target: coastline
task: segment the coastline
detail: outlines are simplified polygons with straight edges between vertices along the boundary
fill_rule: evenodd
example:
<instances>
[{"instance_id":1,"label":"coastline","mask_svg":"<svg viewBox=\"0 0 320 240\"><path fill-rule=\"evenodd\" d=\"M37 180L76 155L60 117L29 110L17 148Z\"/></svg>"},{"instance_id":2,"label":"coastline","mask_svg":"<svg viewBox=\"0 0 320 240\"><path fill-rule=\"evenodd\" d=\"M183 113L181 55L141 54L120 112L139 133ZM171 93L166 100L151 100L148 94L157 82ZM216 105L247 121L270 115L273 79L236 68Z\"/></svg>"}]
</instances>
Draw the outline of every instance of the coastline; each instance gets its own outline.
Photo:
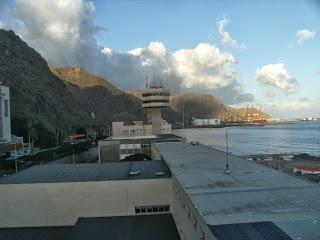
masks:
<instances>
[{"instance_id":1,"label":"coastline","mask_svg":"<svg viewBox=\"0 0 320 240\"><path fill-rule=\"evenodd\" d=\"M239 156L249 161L253 161L281 171L283 171L293 175L302 177L311 181L318 183L320 183L320 173L316 170L320 169L320 156L316 156L310 155L306 153L300 154L284 154L259 154ZM301 171L302 168L312 169L308 171Z\"/></svg>"}]
</instances>

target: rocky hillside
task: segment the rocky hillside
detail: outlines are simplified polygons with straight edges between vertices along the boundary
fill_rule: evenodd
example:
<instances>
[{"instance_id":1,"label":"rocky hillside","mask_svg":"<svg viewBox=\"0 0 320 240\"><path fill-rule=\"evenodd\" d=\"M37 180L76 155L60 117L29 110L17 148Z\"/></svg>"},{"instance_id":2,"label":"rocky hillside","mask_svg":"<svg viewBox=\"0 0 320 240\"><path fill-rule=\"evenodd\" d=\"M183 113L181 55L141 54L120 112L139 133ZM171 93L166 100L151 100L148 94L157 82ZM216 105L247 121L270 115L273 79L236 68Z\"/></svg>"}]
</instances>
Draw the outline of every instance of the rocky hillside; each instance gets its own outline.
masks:
<instances>
[{"instance_id":1,"label":"rocky hillside","mask_svg":"<svg viewBox=\"0 0 320 240\"><path fill-rule=\"evenodd\" d=\"M77 101L62 80L52 74L45 60L40 55L40 54L30 47L23 41L12 31L0 30L0 82L4 85L10 87L11 101L12 129L14 134L25 135L25 131L33 124L42 124L53 133L56 127L66 130L74 125L79 125L90 122L89 116L80 107Z\"/></svg>"},{"instance_id":2,"label":"rocky hillside","mask_svg":"<svg viewBox=\"0 0 320 240\"><path fill-rule=\"evenodd\" d=\"M197 118L217 118L220 116L224 115L227 110L225 106L215 97L210 95L205 94L189 93L182 93L171 96L170 105L175 111L182 113L184 107L184 114L186 119Z\"/></svg>"},{"instance_id":3,"label":"rocky hillside","mask_svg":"<svg viewBox=\"0 0 320 240\"><path fill-rule=\"evenodd\" d=\"M93 75L80 68L62 67L64 68L50 68L53 73L64 81L69 92L71 92L81 108L91 116L91 113L94 113L95 118L91 118L91 124L105 125L109 124L113 121L126 121L128 122L139 119L143 119L147 116L141 105L141 101L135 97L118 89L108 81L98 76Z\"/></svg>"},{"instance_id":4,"label":"rocky hillside","mask_svg":"<svg viewBox=\"0 0 320 240\"><path fill-rule=\"evenodd\" d=\"M46 61L42 58L40 54L30 47L12 31L0 30L0 82L4 85L10 87L11 101L12 133L21 136L26 136L29 128L36 125L41 126L53 133L59 128L65 134L73 133L76 128L81 127L85 128L94 125L98 125L107 126L112 121L128 121L145 118L146 114L141 105L140 100L131 95L116 88L109 82L102 78L90 74L80 68L53 68L50 70Z\"/></svg>"},{"instance_id":5,"label":"rocky hillside","mask_svg":"<svg viewBox=\"0 0 320 240\"><path fill-rule=\"evenodd\" d=\"M83 89L91 87L99 86L103 87L113 94L120 94L121 92L120 90L111 84L108 80L98 76L93 75L87 72L83 69L78 67L73 68L69 67L63 67L59 68L55 67L50 67L50 69L55 75L61 79L62 79L67 82L77 86L81 89Z\"/></svg>"}]
</instances>

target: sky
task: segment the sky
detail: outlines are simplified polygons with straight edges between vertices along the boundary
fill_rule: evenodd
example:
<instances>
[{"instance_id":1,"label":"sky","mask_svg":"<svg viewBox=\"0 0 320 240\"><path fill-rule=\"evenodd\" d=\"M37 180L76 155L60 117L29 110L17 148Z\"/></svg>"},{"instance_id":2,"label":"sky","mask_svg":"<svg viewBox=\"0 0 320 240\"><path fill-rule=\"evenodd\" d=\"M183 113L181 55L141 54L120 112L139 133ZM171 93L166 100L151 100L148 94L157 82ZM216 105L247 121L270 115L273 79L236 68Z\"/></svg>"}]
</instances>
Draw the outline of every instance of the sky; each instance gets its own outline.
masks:
<instances>
[{"instance_id":1,"label":"sky","mask_svg":"<svg viewBox=\"0 0 320 240\"><path fill-rule=\"evenodd\" d=\"M265 1L243 0L238 1L190 0L129 0L125 1L97 0L93 1L81 0L0 0L0 28L12 29L25 41L39 52L51 66L80 66L94 74L101 75L123 90L145 87L146 74L150 82L154 77L173 92L194 92L205 93L217 96L222 102L237 107L248 106L260 107L274 118L291 118L320 117L320 59L320 1L314 0L276 0Z\"/></svg>"}]
</instances>

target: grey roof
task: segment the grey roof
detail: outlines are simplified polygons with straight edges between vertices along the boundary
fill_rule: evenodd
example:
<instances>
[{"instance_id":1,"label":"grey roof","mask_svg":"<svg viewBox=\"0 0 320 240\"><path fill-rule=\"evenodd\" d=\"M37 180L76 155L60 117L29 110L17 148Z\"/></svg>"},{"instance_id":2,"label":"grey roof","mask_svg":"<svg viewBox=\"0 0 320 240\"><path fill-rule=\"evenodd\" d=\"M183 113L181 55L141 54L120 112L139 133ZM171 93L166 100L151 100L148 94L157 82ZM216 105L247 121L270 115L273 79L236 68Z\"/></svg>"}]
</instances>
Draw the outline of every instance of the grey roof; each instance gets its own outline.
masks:
<instances>
[{"instance_id":1,"label":"grey roof","mask_svg":"<svg viewBox=\"0 0 320 240\"><path fill-rule=\"evenodd\" d=\"M229 175L225 174L226 157L225 153L203 145L193 145L185 143L157 143L156 146L170 169L173 177L176 178L200 213L209 225L232 224L239 223L269 221L273 222L290 236L293 237L299 236L303 239L320 239L320 229L318 224L320 217L320 189L320 185L267 167L229 154L229 163L231 171Z\"/></svg>"},{"instance_id":2,"label":"grey roof","mask_svg":"<svg viewBox=\"0 0 320 240\"><path fill-rule=\"evenodd\" d=\"M276 239L283 240L293 240L289 236L278 227L271 222L251 222L249 223L230 224L222 225L210 225L208 226L212 233L217 236L219 240L278 240Z\"/></svg>"},{"instance_id":3,"label":"grey roof","mask_svg":"<svg viewBox=\"0 0 320 240\"><path fill-rule=\"evenodd\" d=\"M108 240L130 240L134 239L145 240L180 240L173 218L170 214L164 214L160 215L137 216L117 217L85 218L80 218L74 226L70 227L49 227L27 228L8 228L0 229L0 239L7 240L54 240L58 239L79 240L95 239Z\"/></svg>"},{"instance_id":4,"label":"grey roof","mask_svg":"<svg viewBox=\"0 0 320 240\"><path fill-rule=\"evenodd\" d=\"M168 178L171 176L168 168L163 161L134 161L130 162L112 162L108 163L70 164L42 165L34 166L5 178L0 179L0 184L11 184L34 183L72 182L102 181L121 180L146 179L164 178ZM131 176L128 174L139 170L141 173L137 175ZM163 175L155 174L163 171Z\"/></svg>"}]
</instances>

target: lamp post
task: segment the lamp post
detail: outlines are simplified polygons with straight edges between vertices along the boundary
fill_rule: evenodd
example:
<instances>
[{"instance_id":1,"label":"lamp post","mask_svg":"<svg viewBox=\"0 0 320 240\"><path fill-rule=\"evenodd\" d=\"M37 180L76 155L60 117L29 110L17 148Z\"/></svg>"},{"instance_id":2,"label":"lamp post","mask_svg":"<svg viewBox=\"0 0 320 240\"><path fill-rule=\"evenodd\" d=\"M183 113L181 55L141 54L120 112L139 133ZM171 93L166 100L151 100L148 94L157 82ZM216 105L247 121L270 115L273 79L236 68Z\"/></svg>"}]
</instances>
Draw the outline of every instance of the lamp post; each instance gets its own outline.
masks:
<instances>
[{"instance_id":1,"label":"lamp post","mask_svg":"<svg viewBox=\"0 0 320 240\"><path fill-rule=\"evenodd\" d=\"M72 150L72 160L73 164L75 164L75 160L74 151L75 153L74 148L74 140L71 144L73 149Z\"/></svg>"}]
</instances>

